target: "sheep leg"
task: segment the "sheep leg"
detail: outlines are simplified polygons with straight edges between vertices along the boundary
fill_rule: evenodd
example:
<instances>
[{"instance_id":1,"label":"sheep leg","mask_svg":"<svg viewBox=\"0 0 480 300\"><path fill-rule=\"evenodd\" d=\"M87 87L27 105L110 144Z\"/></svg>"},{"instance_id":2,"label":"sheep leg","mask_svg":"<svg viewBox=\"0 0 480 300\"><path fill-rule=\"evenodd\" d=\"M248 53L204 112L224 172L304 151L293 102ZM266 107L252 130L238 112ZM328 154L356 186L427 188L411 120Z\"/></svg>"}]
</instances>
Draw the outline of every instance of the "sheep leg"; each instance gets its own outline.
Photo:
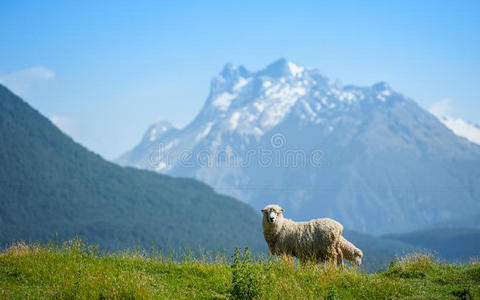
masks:
<instances>
[{"instance_id":1,"label":"sheep leg","mask_svg":"<svg viewBox=\"0 0 480 300\"><path fill-rule=\"evenodd\" d=\"M343 253L341 249L340 244L337 244L336 248L337 254L338 255L337 258L337 263L339 263L342 269L344 269L343 254Z\"/></svg>"},{"instance_id":2,"label":"sheep leg","mask_svg":"<svg viewBox=\"0 0 480 300\"><path fill-rule=\"evenodd\" d=\"M336 250L334 247L333 251L329 252L331 253L330 261L329 259L331 267L336 268L337 262L337 255Z\"/></svg>"}]
</instances>

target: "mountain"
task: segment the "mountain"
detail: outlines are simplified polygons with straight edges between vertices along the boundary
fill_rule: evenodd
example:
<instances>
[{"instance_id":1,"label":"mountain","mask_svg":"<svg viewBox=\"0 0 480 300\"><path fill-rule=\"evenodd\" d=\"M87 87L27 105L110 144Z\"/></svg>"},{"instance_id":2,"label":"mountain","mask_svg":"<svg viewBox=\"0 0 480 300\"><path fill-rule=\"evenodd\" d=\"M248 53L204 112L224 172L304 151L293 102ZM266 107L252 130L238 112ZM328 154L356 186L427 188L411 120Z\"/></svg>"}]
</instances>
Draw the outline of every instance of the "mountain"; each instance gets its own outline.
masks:
<instances>
[{"instance_id":1,"label":"mountain","mask_svg":"<svg viewBox=\"0 0 480 300\"><path fill-rule=\"evenodd\" d=\"M387 237L371 235L349 230L344 230L343 234L345 238L353 243L357 247L361 249L364 255L362 261L363 268L369 273L376 272L387 269L390 262L396 259L394 257L402 257L412 253L419 253L424 250L420 248L396 239L391 239Z\"/></svg>"},{"instance_id":2,"label":"mountain","mask_svg":"<svg viewBox=\"0 0 480 300\"><path fill-rule=\"evenodd\" d=\"M134 161L142 159L142 153L148 152L150 144L158 139L167 137L171 135L179 132L179 130L173 126L170 122L166 121L159 121L148 128L141 141L136 151L128 152L115 161L122 165L127 165L129 161Z\"/></svg>"},{"instance_id":3,"label":"mountain","mask_svg":"<svg viewBox=\"0 0 480 300\"><path fill-rule=\"evenodd\" d=\"M467 262L472 258L480 258L480 230L476 229L456 228L438 228L434 229L424 230L400 234L391 234L381 237L388 240L395 240L410 245L419 249L425 249L436 254L441 259L447 259L448 261Z\"/></svg>"},{"instance_id":4,"label":"mountain","mask_svg":"<svg viewBox=\"0 0 480 300\"><path fill-rule=\"evenodd\" d=\"M216 193L207 185L192 179L171 177L148 171L120 167L87 150L57 129L50 121L0 84L0 246L19 240L43 241L62 240L70 239L77 235L99 245L101 249L131 248L135 246L173 250L191 249L195 251L200 249L230 251L236 246L242 247L247 246L256 251L266 251L266 246L262 236L260 214L243 202ZM164 127L159 127L155 136L160 136Z\"/></svg>"},{"instance_id":5,"label":"mountain","mask_svg":"<svg viewBox=\"0 0 480 300\"><path fill-rule=\"evenodd\" d=\"M371 233L405 232L474 217L480 213L480 146L456 135L434 116L384 82L365 87L346 85L330 80L317 70L298 66L281 58L261 71L252 72L241 66L225 65L221 73L212 80L209 96L196 118L186 128L170 130L156 138L145 138L117 163L174 175L196 178L214 187L216 191L236 197L259 209L268 203L279 203L293 219L299 220L327 216L337 219L350 229Z\"/></svg>"}]
</instances>

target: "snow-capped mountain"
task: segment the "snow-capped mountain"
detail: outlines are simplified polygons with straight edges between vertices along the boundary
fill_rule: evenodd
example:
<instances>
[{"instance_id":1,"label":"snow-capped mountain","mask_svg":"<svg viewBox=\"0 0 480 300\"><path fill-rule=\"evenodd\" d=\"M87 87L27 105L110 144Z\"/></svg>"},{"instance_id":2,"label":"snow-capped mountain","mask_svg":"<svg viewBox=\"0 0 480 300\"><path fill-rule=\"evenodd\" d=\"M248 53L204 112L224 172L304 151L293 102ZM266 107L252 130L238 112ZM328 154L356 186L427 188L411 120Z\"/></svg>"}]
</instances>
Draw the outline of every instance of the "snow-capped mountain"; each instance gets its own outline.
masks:
<instances>
[{"instance_id":1,"label":"snow-capped mountain","mask_svg":"<svg viewBox=\"0 0 480 300\"><path fill-rule=\"evenodd\" d=\"M259 209L268 203L278 203L285 208L289 217L300 219L328 216L340 220L348 228L377 233L409 230L480 213L480 147L454 134L435 117L421 108L412 100L393 90L388 84L381 82L368 87L346 85L330 80L315 69L300 67L281 58L261 71L251 72L243 67L227 64L219 75L212 80L210 93L204 106L194 120L181 130L164 123L154 124L147 132L139 145L118 160L120 164L150 169L179 176L195 177L213 186L217 191L237 197Z\"/></svg>"}]
</instances>

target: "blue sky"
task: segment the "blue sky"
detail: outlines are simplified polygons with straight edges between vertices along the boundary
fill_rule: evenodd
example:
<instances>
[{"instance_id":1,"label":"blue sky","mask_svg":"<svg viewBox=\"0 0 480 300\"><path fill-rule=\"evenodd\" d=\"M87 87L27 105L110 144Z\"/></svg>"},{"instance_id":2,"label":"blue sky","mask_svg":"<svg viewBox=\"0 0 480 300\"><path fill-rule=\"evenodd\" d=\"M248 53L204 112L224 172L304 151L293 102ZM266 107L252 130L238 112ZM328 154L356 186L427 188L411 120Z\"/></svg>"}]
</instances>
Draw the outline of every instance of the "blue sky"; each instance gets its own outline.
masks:
<instances>
[{"instance_id":1,"label":"blue sky","mask_svg":"<svg viewBox=\"0 0 480 300\"><path fill-rule=\"evenodd\" d=\"M480 1L220 1L4 1L0 2L0 82L8 86L46 116L52 118L79 142L108 159L115 158L138 142L150 123L164 118L179 126L187 125L200 109L208 94L210 81L228 61L254 70L261 69L281 56L299 65L317 68L332 79L338 79L347 84L370 85L379 81L386 81L396 90L414 99L426 109L448 98L448 114L480 123Z\"/></svg>"}]
</instances>

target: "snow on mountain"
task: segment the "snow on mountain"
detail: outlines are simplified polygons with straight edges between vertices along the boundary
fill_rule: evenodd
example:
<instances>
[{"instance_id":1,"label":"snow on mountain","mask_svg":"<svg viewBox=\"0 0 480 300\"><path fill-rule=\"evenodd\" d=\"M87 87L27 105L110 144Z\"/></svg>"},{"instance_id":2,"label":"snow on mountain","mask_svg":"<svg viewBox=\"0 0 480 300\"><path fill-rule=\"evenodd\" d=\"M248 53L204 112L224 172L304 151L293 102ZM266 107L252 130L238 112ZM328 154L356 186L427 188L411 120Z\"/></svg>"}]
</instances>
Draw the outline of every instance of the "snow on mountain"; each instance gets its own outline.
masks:
<instances>
[{"instance_id":1,"label":"snow on mountain","mask_svg":"<svg viewBox=\"0 0 480 300\"><path fill-rule=\"evenodd\" d=\"M321 118L317 115L332 110L342 111L347 110L349 105L365 98L364 89L351 86L343 87L329 80L316 70L309 70L282 59L280 59L259 72L251 73L242 67L237 67L227 64L221 74L212 80L212 87L206 104L198 116L204 119L214 119L216 123L222 124L224 129L236 132L241 135L261 136L276 126L293 110L303 118L307 118L313 122L321 122ZM376 93L376 100L383 102L393 94L388 85L381 83L373 87Z\"/></svg>"},{"instance_id":2,"label":"snow on mountain","mask_svg":"<svg viewBox=\"0 0 480 300\"><path fill-rule=\"evenodd\" d=\"M118 164L125 165L131 165L139 168L143 168L150 169L148 162L143 161L145 152L151 147L154 143L162 138L167 137L173 135L179 131L178 129L173 126L170 122L162 120L151 125L147 130L138 146L135 149L135 151L131 151L126 153L116 160ZM165 166L164 162L159 164Z\"/></svg>"},{"instance_id":3,"label":"snow on mountain","mask_svg":"<svg viewBox=\"0 0 480 300\"><path fill-rule=\"evenodd\" d=\"M159 123L152 126L138 145L119 159L118 163L180 176L193 177L212 185L219 192L234 196L260 209L269 202L279 203L287 209L289 216L298 219L328 216L338 219L348 228L377 233L410 230L480 212L480 147L458 137L432 115L421 108L412 100L395 91L384 81L365 87L346 85L330 80L317 70L298 66L281 58L260 71L252 72L241 66L226 65L217 77L212 79L209 96L196 118L184 128L176 129Z\"/></svg>"},{"instance_id":4,"label":"snow on mountain","mask_svg":"<svg viewBox=\"0 0 480 300\"><path fill-rule=\"evenodd\" d=\"M147 133L143 139L148 138L149 141L155 141L167 132L175 128L170 122L166 121L159 121L151 126L147 131Z\"/></svg>"}]
</instances>

